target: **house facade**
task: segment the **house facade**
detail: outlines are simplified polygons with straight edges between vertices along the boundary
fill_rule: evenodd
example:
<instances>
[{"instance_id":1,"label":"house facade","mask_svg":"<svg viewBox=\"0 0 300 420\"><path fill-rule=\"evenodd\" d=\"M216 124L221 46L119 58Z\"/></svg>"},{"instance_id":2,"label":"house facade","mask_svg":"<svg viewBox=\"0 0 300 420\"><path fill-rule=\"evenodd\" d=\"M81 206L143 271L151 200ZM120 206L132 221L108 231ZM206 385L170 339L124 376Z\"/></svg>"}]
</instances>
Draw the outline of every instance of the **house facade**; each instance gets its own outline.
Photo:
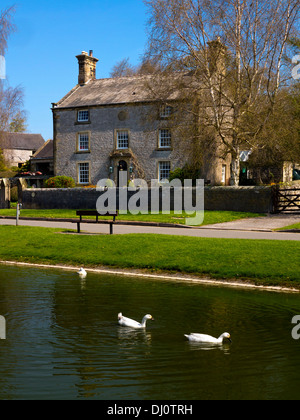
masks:
<instances>
[{"instance_id":1,"label":"house facade","mask_svg":"<svg viewBox=\"0 0 300 420\"><path fill-rule=\"evenodd\" d=\"M55 175L64 175L72 177L79 185L96 185L99 180L110 179L119 185L119 171L126 171L128 179L141 178L147 181L168 179L171 170L183 167L189 160L192 152L192 144L182 138L171 122L173 108L171 104L176 102L176 94L169 98L167 103L154 100L146 86L152 75L145 75L107 79L96 79L96 65L98 61L90 50L89 54L84 52L77 57L79 65L78 84L60 101L52 104L54 134L53 142ZM230 176L230 163L216 157L203 167L203 177L213 184L227 184Z\"/></svg>"}]
</instances>

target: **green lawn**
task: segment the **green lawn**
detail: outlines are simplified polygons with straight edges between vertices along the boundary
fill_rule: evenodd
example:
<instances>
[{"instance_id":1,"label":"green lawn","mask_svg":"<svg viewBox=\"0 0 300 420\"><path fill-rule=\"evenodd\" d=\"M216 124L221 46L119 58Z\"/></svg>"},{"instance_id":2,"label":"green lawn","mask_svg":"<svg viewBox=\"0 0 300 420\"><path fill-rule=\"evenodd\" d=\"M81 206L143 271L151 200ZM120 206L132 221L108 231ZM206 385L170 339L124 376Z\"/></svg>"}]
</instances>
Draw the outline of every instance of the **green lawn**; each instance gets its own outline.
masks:
<instances>
[{"instance_id":1,"label":"green lawn","mask_svg":"<svg viewBox=\"0 0 300 420\"><path fill-rule=\"evenodd\" d=\"M172 211L171 214L165 214L133 215L129 214L125 215L119 215L118 220L142 221L166 223L177 224L185 224L185 218L194 216L188 216L185 212L181 215L175 214ZM227 222L250 217L261 217L264 215L260 214L243 212L223 211L205 211L204 225ZM76 214L76 210L31 210L21 209L21 217L30 217L49 218L53 219L58 218L72 219L77 218ZM16 209L8 209L6 210L0 210L0 216L9 216L16 217Z\"/></svg>"},{"instance_id":2,"label":"green lawn","mask_svg":"<svg viewBox=\"0 0 300 420\"><path fill-rule=\"evenodd\" d=\"M300 223L298 223L296 224L290 225L283 228L277 230L300 230Z\"/></svg>"},{"instance_id":3,"label":"green lawn","mask_svg":"<svg viewBox=\"0 0 300 420\"><path fill-rule=\"evenodd\" d=\"M163 235L140 235L136 234L126 235L74 235L58 229L8 226L0 226L0 237L2 245L0 249L0 259L4 260L52 264L63 264L88 267L107 266L193 274L220 279L237 279L258 284L271 285L292 286L300 289L300 261L299 257L300 245L299 241L278 241L256 240L222 239L199 238Z\"/></svg>"}]
</instances>

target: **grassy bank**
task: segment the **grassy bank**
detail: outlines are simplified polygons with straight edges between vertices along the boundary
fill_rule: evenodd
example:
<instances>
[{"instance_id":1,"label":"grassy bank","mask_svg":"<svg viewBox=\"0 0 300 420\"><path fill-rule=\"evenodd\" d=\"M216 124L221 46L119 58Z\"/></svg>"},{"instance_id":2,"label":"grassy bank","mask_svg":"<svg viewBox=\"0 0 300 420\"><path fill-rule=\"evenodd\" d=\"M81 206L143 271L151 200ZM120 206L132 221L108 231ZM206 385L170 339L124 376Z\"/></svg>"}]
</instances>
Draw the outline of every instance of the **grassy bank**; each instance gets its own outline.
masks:
<instances>
[{"instance_id":1,"label":"grassy bank","mask_svg":"<svg viewBox=\"0 0 300 420\"><path fill-rule=\"evenodd\" d=\"M286 227L279 229L277 230L300 230L300 223L296 223L296 224L286 226Z\"/></svg>"},{"instance_id":2,"label":"grassy bank","mask_svg":"<svg viewBox=\"0 0 300 420\"><path fill-rule=\"evenodd\" d=\"M184 211L182 215L172 212L169 214L161 214L133 215L129 213L125 215L119 215L118 220L136 221L177 224L185 224L185 217L193 217L193 215L187 215ZM203 225L228 222L245 218L254 217L262 217L262 214L244 212L224 211L206 211ZM71 219L78 218L76 215L76 210L31 210L21 209L21 217L59 219L57 218ZM5 216L16 217L16 209L5 209L0 211L0 216ZM92 219L95 217L86 217Z\"/></svg>"},{"instance_id":3,"label":"grassy bank","mask_svg":"<svg viewBox=\"0 0 300 420\"><path fill-rule=\"evenodd\" d=\"M184 273L206 276L218 279L236 279L262 285L273 285L300 288L300 267L299 258L300 244L296 241L281 241L222 239L199 238L163 235L140 235L136 234L126 235L74 235L58 229L6 226L0 226L0 238L2 245L0 251L0 259L4 260L52 264L63 264L88 267L104 266Z\"/></svg>"}]
</instances>

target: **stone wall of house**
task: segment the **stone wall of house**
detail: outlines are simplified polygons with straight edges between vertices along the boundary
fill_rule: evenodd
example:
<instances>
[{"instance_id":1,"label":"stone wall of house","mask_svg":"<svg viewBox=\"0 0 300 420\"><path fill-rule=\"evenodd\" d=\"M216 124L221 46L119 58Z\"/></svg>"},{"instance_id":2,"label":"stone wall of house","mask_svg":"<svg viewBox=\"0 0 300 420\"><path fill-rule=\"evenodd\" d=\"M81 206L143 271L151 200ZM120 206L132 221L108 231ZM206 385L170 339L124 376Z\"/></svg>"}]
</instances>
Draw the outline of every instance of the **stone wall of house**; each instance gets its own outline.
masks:
<instances>
[{"instance_id":1,"label":"stone wall of house","mask_svg":"<svg viewBox=\"0 0 300 420\"><path fill-rule=\"evenodd\" d=\"M272 212L272 187L211 187L213 188L206 187L204 190L204 206L205 210L221 210L264 213ZM96 209L96 204L97 200L103 192L96 191L96 188L76 188L74 189L24 189L22 192L22 203L24 209ZM173 194L171 191L170 198L170 209L173 210L174 200ZM151 191L149 188L148 193L148 200L151 204ZM136 193L134 192L128 192L128 200ZM161 204L163 191L161 190L159 201Z\"/></svg>"},{"instance_id":2,"label":"stone wall of house","mask_svg":"<svg viewBox=\"0 0 300 420\"><path fill-rule=\"evenodd\" d=\"M120 159L127 163L129 177L129 166L133 166L133 174L135 178L144 178L148 181L158 178L158 169L159 161L172 161L172 169L183 166L187 160L183 151L186 147L174 134L172 147L167 150L158 150L158 128L168 128L168 120L154 122L152 117L154 112L152 107L148 105L137 105L133 104L121 106L102 106L90 108L90 123L77 123L77 109L54 109L54 151L55 155L54 168L55 175L64 175L72 177L78 183L78 164L88 162L90 166L90 184L96 185L99 180L109 178L117 183L117 170ZM116 150L117 130L129 130L129 150ZM90 149L87 153L78 151L76 143L78 134L88 132L90 136ZM109 168L113 168L111 173Z\"/></svg>"},{"instance_id":3,"label":"stone wall of house","mask_svg":"<svg viewBox=\"0 0 300 420\"><path fill-rule=\"evenodd\" d=\"M118 166L120 161L126 161L128 178L131 176L129 169L132 165L133 170L132 177L137 178L144 178L148 183L153 179L158 179L159 161L171 161L171 170L182 167L190 158L191 148L188 141L173 129L172 134L172 146L168 149L159 149L159 129L171 129L169 119L158 119L159 109L156 105L126 104L128 105L90 107L90 121L86 123L77 123L77 109L54 109L54 169L55 175L64 175L72 177L78 183L78 164L88 162L90 167L90 184L96 185L99 180L109 178L118 184ZM213 185L229 184L230 178L230 156L225 160L213 158L209 155L205 157L201 176ZM129 149L117 150L117 130L129 130ZM88 152L81 152L77 150L77 138L79 133L88 133L90 137L90 148Z\"/></svg>"}]
</instances>

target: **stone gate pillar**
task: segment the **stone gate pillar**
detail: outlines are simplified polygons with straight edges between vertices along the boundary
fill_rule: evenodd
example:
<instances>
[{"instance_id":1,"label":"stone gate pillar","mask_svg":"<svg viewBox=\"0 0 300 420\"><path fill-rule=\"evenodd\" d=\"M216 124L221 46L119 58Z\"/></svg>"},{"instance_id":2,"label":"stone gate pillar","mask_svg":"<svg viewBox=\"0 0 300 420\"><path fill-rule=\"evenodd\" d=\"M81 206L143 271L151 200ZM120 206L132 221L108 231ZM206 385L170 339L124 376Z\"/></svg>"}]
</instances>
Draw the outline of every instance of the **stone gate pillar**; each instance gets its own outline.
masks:
<instances>
[{"instance_id":1,"label":"stone gate pillar","mask_svg":"<svg viewBox=\"0 0 300 420\"><path fill-rule=\"evenodd\" d=\"M18 202L21 203L22 203L23 190L27 188L27 183L25 179L23 178L18 178L17 182L18 194Z\"/></svg>"},{"instance_id":2,"label":"stone gate pillar","mask_svg":"<svg viewBox=\"0 0 300 420\"><path fill-rule=\"evenodd\" d=\"M0 182L0 208L3 209L9 209L10 207L10 181L7 179L1 179Z\"/></svg>"}]
</instances>

